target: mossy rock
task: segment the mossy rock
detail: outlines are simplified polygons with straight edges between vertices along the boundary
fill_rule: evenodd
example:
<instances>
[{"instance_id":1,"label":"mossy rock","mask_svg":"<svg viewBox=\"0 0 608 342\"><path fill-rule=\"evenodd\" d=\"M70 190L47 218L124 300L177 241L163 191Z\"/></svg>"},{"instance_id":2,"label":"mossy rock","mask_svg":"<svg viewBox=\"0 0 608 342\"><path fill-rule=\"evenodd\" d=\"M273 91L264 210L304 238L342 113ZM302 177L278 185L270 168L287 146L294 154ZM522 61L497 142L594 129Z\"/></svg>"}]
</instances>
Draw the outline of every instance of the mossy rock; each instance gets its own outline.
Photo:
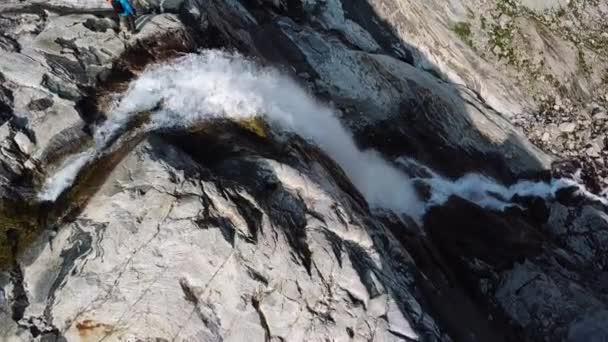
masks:
<instances>
[{"instance_id":1,"label":"mossy rock","mask_svg":"<svg viewBox=\"0 0 608 342\"><path fill-rule=\"evenodd\" d=\"M470 23L464 22L457 22L452 28L453 32L455 32L458 37L469 46L473 46L473 43L471 37L472 34L471 27Z\"/></svg>"},{"instance_id":2,"label":"mossy rock","mask_svg":"<svg viewBox=\"0 0 608 342\"><path fill-rule=\"evenodd\" d=\"M237 124L247 130L253 133L261 138L268 138L268 130L269 128L265 121L260 116L256 116L251 118L238 120Z\"/></svg>"}]
</instances>

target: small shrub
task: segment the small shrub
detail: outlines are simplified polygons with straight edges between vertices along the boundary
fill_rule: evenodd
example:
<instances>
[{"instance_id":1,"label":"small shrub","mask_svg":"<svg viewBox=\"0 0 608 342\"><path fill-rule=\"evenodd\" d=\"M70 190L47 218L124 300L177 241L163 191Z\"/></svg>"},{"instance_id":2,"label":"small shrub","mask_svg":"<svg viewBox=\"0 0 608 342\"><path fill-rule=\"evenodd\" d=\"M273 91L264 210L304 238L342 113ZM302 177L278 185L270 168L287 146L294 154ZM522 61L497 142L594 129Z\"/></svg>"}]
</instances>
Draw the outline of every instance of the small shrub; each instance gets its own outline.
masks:
<instances>
[{"instance_id":1,"label":"small shrub","mask_svg":"<svg viewBox=\"0 0 608 342\"><path fill-rule=\"evenodd\" d=\"M472 46L473 45L471 37L472 33L470 24L465 22L459 22L454 25L452 29L459 37L459 38L470 46Z\"/></svg>"}]
</instances>

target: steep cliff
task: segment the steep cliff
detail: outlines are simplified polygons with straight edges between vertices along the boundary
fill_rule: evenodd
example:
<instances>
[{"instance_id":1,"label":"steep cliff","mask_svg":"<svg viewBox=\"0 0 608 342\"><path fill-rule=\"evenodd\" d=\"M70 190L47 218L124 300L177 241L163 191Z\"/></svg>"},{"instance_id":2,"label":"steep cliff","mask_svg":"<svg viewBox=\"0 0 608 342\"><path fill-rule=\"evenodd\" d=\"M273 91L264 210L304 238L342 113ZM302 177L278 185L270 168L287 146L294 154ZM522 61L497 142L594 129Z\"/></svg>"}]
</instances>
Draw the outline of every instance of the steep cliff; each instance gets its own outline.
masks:
<instances>
[{"instance_id":1,"label":"steep cliff","mask_svg":"<svg viewBox=\"0 0 608 342\"><path fill-rule=\"evenodd\" d=\"M606 4L601 1L439 1L373 0L367 1L139 0L138 34L122 33L106 1L6 1L0 5L0 338L9 341L302 341L306 340L429 341L601 341L608 338L608 201L602 197L607 93Z\"/></svg>"}]
</instances>

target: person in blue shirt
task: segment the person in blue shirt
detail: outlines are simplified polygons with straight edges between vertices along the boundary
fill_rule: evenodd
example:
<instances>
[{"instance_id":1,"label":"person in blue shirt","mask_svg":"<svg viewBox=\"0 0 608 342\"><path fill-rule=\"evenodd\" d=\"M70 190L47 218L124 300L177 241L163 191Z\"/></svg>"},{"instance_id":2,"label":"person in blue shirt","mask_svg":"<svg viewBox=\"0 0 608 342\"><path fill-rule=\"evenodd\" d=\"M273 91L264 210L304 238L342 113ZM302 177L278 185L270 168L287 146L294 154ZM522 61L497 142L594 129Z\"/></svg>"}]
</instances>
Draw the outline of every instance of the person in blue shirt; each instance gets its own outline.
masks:
<instances>
[{"instance_id":1,"label":"person in blue shirt","mask_svg":"<svg viewBox=\"0 0 608 342\"><path fill-rule=\"evenodd\" d=\"M131 33L136 31L135 19L136 15L136 11L134 7L129 0L107 0L112 6L115 11L120 17L121 21L126 21L127 28Z\"/></svg>"}]
</instances>

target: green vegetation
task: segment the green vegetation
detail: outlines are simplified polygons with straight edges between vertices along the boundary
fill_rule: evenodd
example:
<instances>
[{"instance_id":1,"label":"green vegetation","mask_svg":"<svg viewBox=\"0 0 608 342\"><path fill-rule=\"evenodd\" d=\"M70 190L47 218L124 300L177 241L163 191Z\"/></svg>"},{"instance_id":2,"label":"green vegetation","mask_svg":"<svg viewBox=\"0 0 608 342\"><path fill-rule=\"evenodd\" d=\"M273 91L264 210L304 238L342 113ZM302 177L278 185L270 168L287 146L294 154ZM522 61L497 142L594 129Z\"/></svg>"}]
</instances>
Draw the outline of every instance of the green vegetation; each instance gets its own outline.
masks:
<instances>
[{"instance_id":1,"label":"green vegetation","mask_svg":"<svg viewBox=\"0 0 608 342\"><path fill-rule=\"evenodd\" d=\"M510 22L503 27L497 24L493 24L490 34L491 34L490 40L493 53L501 59L506 58L509 64L517 65L517 59L515 51L513 45L513 30L514 30L512 22Z\"/></svg>"},{"instance_id":2,"label":"green vegetation","mask_svg":"<svg viewBox=\"0 0 608 342\"><path fill-rule=\"evenodd\" d=\"M505 14L511 16L515 16L518 14L520 7L517 2L516 0L498 0L496 6L496 7L499 12L500 13Z\"/></svg>"},{"instance_id":3,"label":"green vegetation","mask_svg":"<svg viewBox=\"0 0 608 342\"><path fill-rule=\"evenodd\" d=\"M458 22L453 26L452 30L458 35L460 39L468 45L472 47L473 47L473 43L471 37L472 33L470 24L466 22Z\"/></svg>"},{"instance_id":4,"label":"green vegetation","mask_svg":"<svg viewBox=\"0 0 608 342\"><path fill-rule=\"evenodd\" d=\"M583 51L580 49L578 49L578 53L577 60L578 67L583 73L588 74L591 72L591 68L587 63L585 59L585 55Z\"/></svg>"},{"instance_id":5,"label":"green vegetation","mask_svg":"<svg viewBox=\"0 0 608 342\"><path fill-rule=\"evenodd\" d=\"M525 50L528 43L528 33L526 29L520 30L521 24L529 22L541 37L549 37L553 35L558 39L564 39L576 47L573 51L576 55L576 66L581 74L588 76L595 72L595 65L592 59L604 63L608 61L608 29L608 21L598 23L596 18L587 14L598 12L591 6L598 6L601 0L570 0L567 5L547 10L541 13L522 5L520 0L495 0L494 8L484 15L479 16L481 32L480 41L487 35L488 48L489 52L512 67L520 71L519 76L521 81L526 83L531 89L540 86L544 95L546 86L554 89L555 93L565 98L570 98L572 94L567 81L563 84L551 70L545 66L545 61L541 52ZM553 112L552 105L552 99L542 95L542 99L536 98L541 105L541 111ZM601 87L608 89L608 69L601 75ZM467 36L467 31L461 27L459 36ZM544 44L550 44L550 39Z\"/></svg>"},{"instance_id":6,"label":"green vegetation","mask_svg":"<svg viewBox=\"0 0 608 342\"><path fill-rule=\"evenodd\" d=\"M240 126L262 138L268 138L268 127L264 120L260 117L256 116L251 118L239 120L237 122Z\"/></svg>"}]
</instances>

